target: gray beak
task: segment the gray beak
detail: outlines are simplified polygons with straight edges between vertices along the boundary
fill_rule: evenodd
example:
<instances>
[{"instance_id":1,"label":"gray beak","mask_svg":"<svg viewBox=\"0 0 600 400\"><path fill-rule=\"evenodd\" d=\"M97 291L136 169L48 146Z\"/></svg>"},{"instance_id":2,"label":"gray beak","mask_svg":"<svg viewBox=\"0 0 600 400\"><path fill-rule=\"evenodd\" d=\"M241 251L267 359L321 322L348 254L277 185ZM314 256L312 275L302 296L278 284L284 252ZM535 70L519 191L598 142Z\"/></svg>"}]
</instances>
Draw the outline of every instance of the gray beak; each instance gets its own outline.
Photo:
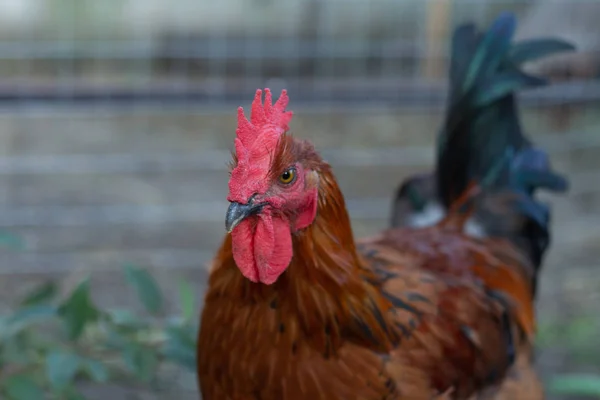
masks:
<instances>
[{"instance_id":1,"label":"gray beak","mask_svg":"<svg viewBox=\"0 0 600 400\"><path fill-rule=\"evenodd\" d=\"M243 204L236 202L231 202L226 213L225 225L226 229L229 233L241 222L246 218L252 215L259 213L262 209L266 203L254 204L251 198L247 204Z\"/></svg>"}]
</instances>

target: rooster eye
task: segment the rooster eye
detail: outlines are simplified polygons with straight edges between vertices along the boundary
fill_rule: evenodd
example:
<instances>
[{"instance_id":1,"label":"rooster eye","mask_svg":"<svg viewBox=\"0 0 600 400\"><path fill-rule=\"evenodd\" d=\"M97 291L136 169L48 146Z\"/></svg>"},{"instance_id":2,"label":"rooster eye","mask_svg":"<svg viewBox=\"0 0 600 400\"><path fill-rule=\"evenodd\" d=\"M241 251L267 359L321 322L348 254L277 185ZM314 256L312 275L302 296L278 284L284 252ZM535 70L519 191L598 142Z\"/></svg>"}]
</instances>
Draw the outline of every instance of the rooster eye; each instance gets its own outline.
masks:
<instances>
[{"instance_id":1,"label":"rooster eye","mask_svg":"<svg viewBox=\"0 0 600 400\"><path fill-rule=\"evenodd\" d=\"M296 176L296 172L294 168L290 168L286 170L279 176L279 181L284 184L289 184L293 182L295 180Z\"/></svg>"}]
</instances>

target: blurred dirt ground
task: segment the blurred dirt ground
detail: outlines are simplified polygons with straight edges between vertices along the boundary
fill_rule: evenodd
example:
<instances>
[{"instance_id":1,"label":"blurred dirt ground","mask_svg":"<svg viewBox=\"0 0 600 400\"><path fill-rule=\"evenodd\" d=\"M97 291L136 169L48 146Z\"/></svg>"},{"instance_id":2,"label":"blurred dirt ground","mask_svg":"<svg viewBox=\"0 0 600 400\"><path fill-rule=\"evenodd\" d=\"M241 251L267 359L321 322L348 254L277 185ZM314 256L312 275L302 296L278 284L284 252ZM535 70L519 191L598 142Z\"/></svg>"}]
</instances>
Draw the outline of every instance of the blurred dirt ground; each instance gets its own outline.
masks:
<instances>
[{"instance_id":1,"label":"blurred dirt ground","mask_svg":"<svg viewBox=\"0 0 600 400\"><path fill-rule=\"evenodd\" d=\"M206 264L224 234L223 221L226 207L227 175L226 165L235 130L235 110L217 114L197 113L190 108L176 111L143 110L41 111L0 116L0 229L23 236L26 250L19 252L0 250L0 301L5 307L12 299L49 275L71 283L91 272L96 299L105 306L132 305L134 298L125 289L119 267L128 262L151 268L167 293L176 293L177 279L183 277L196 283L200 300L205 287ZM540 146L550 151L555 168L569 174L572 184L570 195L551 199L554 206L554 241L543 273L538 310L545 331L563 329L582 315L590 315L588 323L600 324L600 318L593 315L600 300L600 278L597 272L600 249L600 117L596 104L568 108L528 108L524 113L525 128ZM384 109L366 112L328 112L295 109L296 116L291 126L296 135L313 140L333 166L347 200L356 236L368 235L386 226L392 193L399 182L407 175L430 167L433 159L433 139L440 122L441 111ZM552 331L539 354L539 370L546 379L559 372L594 371L594 362L583 362L567 339ZM90 388L90 399L119 399L197 398L194 379L187 373L175 379L179 388L157 395L145 394L134 388Z\"/></svg>"}]
</instances>

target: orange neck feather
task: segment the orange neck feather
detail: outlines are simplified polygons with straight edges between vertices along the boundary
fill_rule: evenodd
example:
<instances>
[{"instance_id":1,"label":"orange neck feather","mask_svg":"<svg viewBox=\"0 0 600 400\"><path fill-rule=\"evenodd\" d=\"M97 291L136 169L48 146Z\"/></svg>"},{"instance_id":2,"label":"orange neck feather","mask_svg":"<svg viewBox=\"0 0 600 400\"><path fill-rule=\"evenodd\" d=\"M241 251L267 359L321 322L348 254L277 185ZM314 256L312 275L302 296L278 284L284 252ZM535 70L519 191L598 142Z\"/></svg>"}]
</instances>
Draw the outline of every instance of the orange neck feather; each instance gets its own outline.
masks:
<instances>
[{"instance_id":1,"label":"orange neck feather","mask_svg":"<svg viewBox=\"0 0 600 400\"><path fill-rule=\"evenodd\" d=\"M270 304L285 320L293 319L306 336L311 336L315 345L334 351L343 334L353 336L356 340L384 349L391 347L388 333L376 321L374 315L384 315L389 305L382 297L373 283L376 279L370 269L364 269L362 259L357 253L349 219L342 194L328 164L322 162L317 170L319 177L319 200L317 216L310 226L294 235L293 240L294 255L288 268L273 285L266 285L249 281L241 275L233 260L231 248L231 238L228 234L216 258L217 269L211 276L211 292L217 292L232 300L237 300L244 304Z\"/></svg>"}]
</instances>

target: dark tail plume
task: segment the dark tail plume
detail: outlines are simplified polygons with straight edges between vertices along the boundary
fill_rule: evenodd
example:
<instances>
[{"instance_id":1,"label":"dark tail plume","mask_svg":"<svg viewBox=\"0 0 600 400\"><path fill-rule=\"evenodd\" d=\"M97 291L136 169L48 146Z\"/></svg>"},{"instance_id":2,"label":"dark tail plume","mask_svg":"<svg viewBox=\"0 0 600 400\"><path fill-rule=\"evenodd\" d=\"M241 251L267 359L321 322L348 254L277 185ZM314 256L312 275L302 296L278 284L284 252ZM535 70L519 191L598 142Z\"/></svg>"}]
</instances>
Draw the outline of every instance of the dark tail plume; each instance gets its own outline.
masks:
<instances>
[{"instance_id":1,"label":"dark tail plume","mask_svg":"<svg viewBox=\"0 0 600 400\"><path fill-rule=\"evenodd\" d=\"M537 269L550 242L549 226L550 220L550 207L534 198L536 189L545 189L562 193L569 187L566 178L552 170L547 154L534 146L522 131L516 104L515 92L521 89L543 86L546 80L523 73L519 67L523 63L561 51L573 50L573 46L563 41L548 39L529 40L515 44L511 42L516 26L516 18L510 13L502 13L486 32L479 32L473 24L465 24L455 30L452 40L450 74L450 91L445 121L438 139L436 171L436 192L442 205L447 209L464 193L470 183L476 182L484 188L485 195L493 193L509 193L514 200L510 209L511 216L498 216L518 218L521 222L518 231L503 232L499 228L497 233L511 236L520 247L525 247ZM486 231L493 233L494 226L486 226Z\"/></svg>"}]
</instances>

